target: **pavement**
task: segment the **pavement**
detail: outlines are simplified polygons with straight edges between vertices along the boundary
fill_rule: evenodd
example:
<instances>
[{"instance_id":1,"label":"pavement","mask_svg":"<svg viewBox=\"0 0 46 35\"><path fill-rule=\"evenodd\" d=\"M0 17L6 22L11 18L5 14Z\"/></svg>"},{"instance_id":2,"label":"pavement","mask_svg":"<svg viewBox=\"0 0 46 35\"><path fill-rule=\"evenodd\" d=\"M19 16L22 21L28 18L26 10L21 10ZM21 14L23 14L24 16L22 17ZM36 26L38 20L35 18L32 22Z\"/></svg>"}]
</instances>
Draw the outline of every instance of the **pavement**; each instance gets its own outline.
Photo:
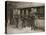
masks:
<instances>
[{"instance_id":1,"label":"pavement","mask_svg":"<svg viewBox=\"0 0 46 35\"><path fill-rule=\"evenodd\" d=\"M37 32L43 32L43 31L38 29L34 30L32 29L31 31L31 27L20 28L16 28L15 25L13 25L7 24L7 33L10 34L21 33L25 33L34 32L32 33Z\"/></svg>"}]
</instances>

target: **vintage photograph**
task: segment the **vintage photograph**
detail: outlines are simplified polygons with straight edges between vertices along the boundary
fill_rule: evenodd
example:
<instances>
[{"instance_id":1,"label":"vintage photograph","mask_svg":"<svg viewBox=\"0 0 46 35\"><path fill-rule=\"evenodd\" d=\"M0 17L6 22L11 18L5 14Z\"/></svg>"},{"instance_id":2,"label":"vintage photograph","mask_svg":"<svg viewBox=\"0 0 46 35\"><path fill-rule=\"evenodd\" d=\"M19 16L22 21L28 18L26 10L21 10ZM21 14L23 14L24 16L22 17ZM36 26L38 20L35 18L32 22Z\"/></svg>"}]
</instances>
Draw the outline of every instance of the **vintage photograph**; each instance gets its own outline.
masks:
<instances>
[{"instance_id":1,"label":"vintage photograph","mask_svg":"<svg viewBox=\"0 0 46 35\"><path fill-rule=\"evenodd\" d=\"M5 4L5 33L10 34L23 33L33 33L36 32L34 33L39 32L45 32L45 4L43 3L31 2L23 2L11 1L6 1Z\"/></svg>"}]
</instances>

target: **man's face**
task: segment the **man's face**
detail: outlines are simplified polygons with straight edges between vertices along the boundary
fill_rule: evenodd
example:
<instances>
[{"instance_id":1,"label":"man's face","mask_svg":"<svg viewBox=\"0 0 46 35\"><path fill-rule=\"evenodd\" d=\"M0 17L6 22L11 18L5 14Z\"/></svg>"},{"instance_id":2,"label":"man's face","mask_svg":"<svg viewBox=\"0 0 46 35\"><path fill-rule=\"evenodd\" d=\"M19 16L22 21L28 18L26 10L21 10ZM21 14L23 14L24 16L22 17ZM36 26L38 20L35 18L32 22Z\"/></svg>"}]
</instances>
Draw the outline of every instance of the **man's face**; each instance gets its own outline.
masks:
<instances>
[{"instance_id":1,"label":"man's face","mask_svg":"<svg viewBox=\"0 0 46 35\"><path fill-rule=\"evenodd\" d=\"M34 13L32 12L37 12L37 9L35 8L31 8L31 12Z\"/></svg>"}]
</instances>

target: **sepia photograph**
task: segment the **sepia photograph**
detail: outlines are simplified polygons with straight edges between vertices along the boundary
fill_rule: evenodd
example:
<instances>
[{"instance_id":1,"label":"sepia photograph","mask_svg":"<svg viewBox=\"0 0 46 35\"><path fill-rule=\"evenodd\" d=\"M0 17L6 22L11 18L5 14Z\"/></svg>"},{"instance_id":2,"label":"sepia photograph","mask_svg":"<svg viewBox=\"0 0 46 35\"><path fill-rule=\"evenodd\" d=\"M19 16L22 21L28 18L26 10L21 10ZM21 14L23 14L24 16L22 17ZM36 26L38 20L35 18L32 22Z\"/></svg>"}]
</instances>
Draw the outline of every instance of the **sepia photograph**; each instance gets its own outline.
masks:
<instances>
[{"instance_id":1,"label":"sepia photograph","mask_svg":"<svg viewBox=\"0 0 46 35\"><path fill-rule=\"evenodd\" d=\"M19 2L15 1L5 1L5 32L6 34L10 34L23 33L34 33L41 32L45 32L45 3L41 3L33 2L21 2L17 1Z\"/></svg>"}]
</instances>

